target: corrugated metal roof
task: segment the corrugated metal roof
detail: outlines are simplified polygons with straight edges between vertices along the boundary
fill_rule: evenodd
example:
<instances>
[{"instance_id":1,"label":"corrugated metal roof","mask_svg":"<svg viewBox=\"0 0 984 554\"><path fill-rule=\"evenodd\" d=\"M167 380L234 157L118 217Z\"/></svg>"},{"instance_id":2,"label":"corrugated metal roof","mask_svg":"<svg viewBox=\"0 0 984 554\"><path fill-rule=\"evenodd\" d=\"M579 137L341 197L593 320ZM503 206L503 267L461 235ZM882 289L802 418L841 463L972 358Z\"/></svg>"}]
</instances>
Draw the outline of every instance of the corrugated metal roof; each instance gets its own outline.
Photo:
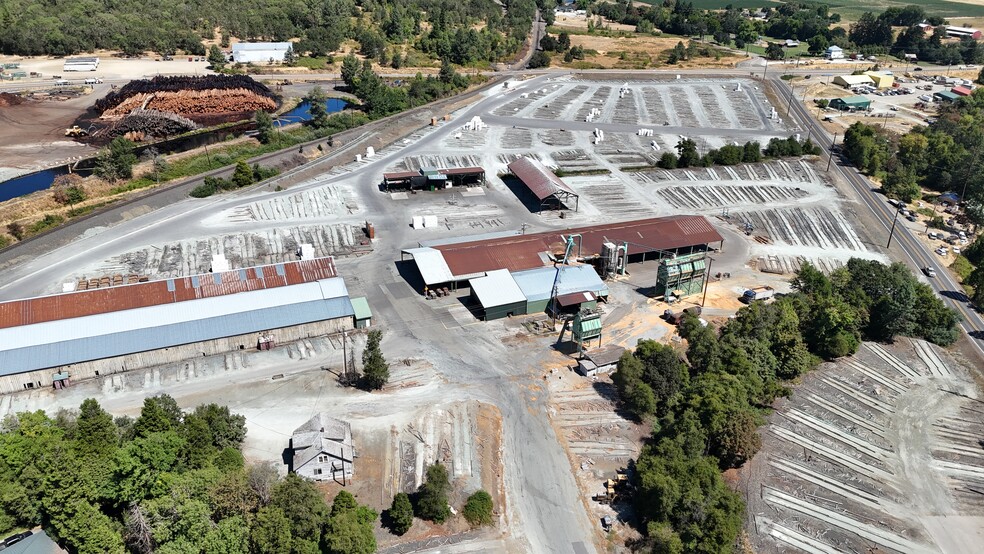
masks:
<instances>
[{"instance_id":1,"label":"corrugated metal roof","mask_svg":"<svg viewBox=\"0 0 984 554\"><path fill-rule=\"evenodd\" d=\"M355 318L358 320L369 319L373 316L367 300L365 297L351 298Z\"/></svg>"},{"instance_id":2,"label":"corrugated metal roof","mask_svg":"<svg viewBox=\"0 0 984 554\"><path fill-rule=\"evenodd\" d=\"M246 43L240 42L232 45L232 52L245 51L259 51L268 50L285 51L292 48L292 43L288 42L254 42Z\"/></svg>"},{"instance_id":3,"label":"corrugated metal roof","mask_svg":"<svg viewBox=\"0 0 984 554\"><path fill-rule=\"evenodd\" d=\"M405 172L400 172L384 173L383 176L384 180L403 180L421 176L421 173L418 171L403 171Z\"/></svg>"},{"instance_id":4,"label":"corrugated metal roof","mask_svg":"<svg viewBox=\"0 0 984 554\"><path fill-rule=\"evenodd\" d=\"M118 312L104 313L9 328L0 330L0 376L180 345L313 322L351 316L355 313L342 278L333 278L328 280L246 292L185 302L149 306Z\"/></svg>"},{"instance_id":5,"label":"corrugated metal roof","mask_svg":"<svg viewBox=\"0 0 984 554\"><path fill-rule=\"evenodd\" d=\"M206 298L210 298L249 291L275 288L332 278L337 275L333 258L327 257L250 268L205 275L154 281L4 302L0 303L0 329L57 320Z\"/></svg>"},{"instance_id":6,"label":"corrugated metal roof","mask_svg":"<svg viewBox=\"0 0 984 554\"><path fill-rule=\"evenodd\" d=\"M472 291L478 298L483 308L488 308L526 302L526 298L522 291L507 269L488 272L486 276L472 279L468 282Z\"/></svg>"},{"instance_id":7,"label":"corrugated metal roof","mask_svg":"<svg viewBox=\"0 0 984 554\"><path fill-rule=\"evenodd\" d=\"M963 86L956 86L951 89L951 93L952 92L961 96L968 96L972 94L972 90L970 88Z\"/></svg>"},{"instance_id":8,"label":"corrugated metal roof","mask_svg":"<svg viewBox=\"0 0 984 554\"><path fill-rule=\"evenodd\" d=\"M542 201L558 192L566 192L573 195L578 195L572 189L544 165L535 159L523 157L514 161L507 166L510 172L524 183L537 198Z\"/></svg>"},{"instance_id":9,"label":"corrugated metal roof","mask_svg":"<svg viewBox=\"0 0 984 554\"><path fill-rule=\"evenodd\" d=\"M474 175L486 173L483 167L463 167L461 168L453 168L441 169L440 173L447 175Z\"/></svg>"},{"instance_id":10,"label":"corrugated metal roof","mask_svg":"<svg viewBox=\"0 0 984 554\"><path fill-rule=\"evenodd\" d=\"M600 296L607 296L609 292L607 287L593 267L589 265L573 265L564 269L562 278L558 286L558 295L564 295L577 292L590 291ZM520 272L512 273L513 278L522 290L528 301L542 301L550 298L557 269L552 266L538 269Z\"/></svg>"},{"instance_id":11,"label":"corrugated metal roof","mask_svg":"<svg viewBox=\"0 0 984 554\"><path fill-rule=\"evenodd\" d=\"M597 299L592 292L575 292L570 294L559 295L557 298L557 302L560 306L565 307L576 305L587 302L591 302Z\"/></svg>"},{"instance_id":12,"label":"corrugated metal roof","mask_svg":"<svg viewBox=\"0 0 984 554\"><path fill-rule=\"evenodd\" d=\"M580 234L582 239L579 257L583 259L600 256L603 243L607 240L617 243L628 242L630 255L634 253L665 251L719 242L723 239L704 216L681 215L620 223L505 237L487 240L434 246L443 253L443 259L453 275L464 275L506 268L514 272L542 267L546 264L540 254L549 251L559 258L563 255L565 243L560 235Z\"/></svg>"},{"instance_id":13,"label":"corrugated metal roof","mask_svg":"<svg viewBox=\"0 0 984 554\"><path fill-rule=\"evenodd\" d=\"M433 248L425 247L404 249L402 253L411 255L417 266L426 285L431 285L450 282L454 280L454 276L449 268L441 251Z\"/></svg>"}]
</instances>

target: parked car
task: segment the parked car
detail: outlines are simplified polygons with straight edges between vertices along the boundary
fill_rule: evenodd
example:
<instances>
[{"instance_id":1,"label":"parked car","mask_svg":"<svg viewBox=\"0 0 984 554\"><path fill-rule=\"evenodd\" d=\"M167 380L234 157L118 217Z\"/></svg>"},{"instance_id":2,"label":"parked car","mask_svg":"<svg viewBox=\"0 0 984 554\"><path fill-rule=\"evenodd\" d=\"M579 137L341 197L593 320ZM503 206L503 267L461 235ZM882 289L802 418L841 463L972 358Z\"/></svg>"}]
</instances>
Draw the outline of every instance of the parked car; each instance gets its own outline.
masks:
<instances>
[{"instance_id":1,"label":"parked car","mask_svg":"<svg viewBox=\"0 0 984 554\"><path fill-rule=\"evenodd\" d=\"M953 254L956 255L960 255L961 253L961 249L958 247L954 246L952 249Z\"/></svg>"},{"instance_id":2,"label":"parked car","mask_svg":"<svg viewBox=\"0 0 984 554\"><path fill-rule=\"evenodd\" d=\"M940 246L942 247L938 247L935 251L938 255L943 256L947 255L948 251L946 247Z\"/></svg>"},{"instance_id":3,"label":"parked car","mask_svg":"<svg viewBox=\"0 0 984 554\"><path fill-rule=\"evenodd\" d=\"M931 232L928 232L927 237L932 240L935 239L939 238L938 237L937 233L933 231L929 231Z\"/></svg>"}]
</instances>

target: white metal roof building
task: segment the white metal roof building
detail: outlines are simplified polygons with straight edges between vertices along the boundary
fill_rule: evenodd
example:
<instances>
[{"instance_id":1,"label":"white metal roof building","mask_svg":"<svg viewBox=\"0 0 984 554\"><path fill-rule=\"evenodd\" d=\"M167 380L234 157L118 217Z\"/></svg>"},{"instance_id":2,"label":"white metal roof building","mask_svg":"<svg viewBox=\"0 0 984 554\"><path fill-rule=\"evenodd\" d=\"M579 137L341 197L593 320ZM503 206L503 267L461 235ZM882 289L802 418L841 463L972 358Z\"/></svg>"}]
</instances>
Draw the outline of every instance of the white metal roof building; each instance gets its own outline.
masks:
<instances>
[{"instance_id":1,"label":"white metal roof building","mask_svg":"<svg viewBox=\"0 0 984 554\"><path fill-rule=\"evenodd\" d=\"M237 43L232 45L232 55L230 61L238 63L261 63L282 62L286 55L287 51L292 49L292 43L288 42L255 42L253 43Z\"/></svg>"},{"instance_id":2,"label":"white metal roof building","mask_svg":"<svg viewBox=\"0 0 984 554\"><path fill-rule=\"evenodd\" d=\"M425 285L430 287L434 285L446 283L465 278L453 275L440 250L428 247L413 248L405 249L401 253L411 255L423 279Z\"/></svg>"},{"instance_id":3,"label":"white metal roof building","mask_svg":"<svg viewBox=\"0 0 984 554\"><path fill-rule=\"evenodd\" d=\"M343 278L335 278L269 289L256 290L221 296L92 315L0 329L0 375L8 375L187 344L321 321L351 317L354 313Z\"/></svg>"},{"instance_id":4,"label":"white metal roof building","mask_svg":"<svg viewBox=\"0 0 984 554\"><path fill-rule=\"evenodd\" d=\"M487 272L486 276L470 279L472 297L483 307L485 320L491 320L526 313L526 297L507 269L502 269Z\"/></svg>"}]
</instances>

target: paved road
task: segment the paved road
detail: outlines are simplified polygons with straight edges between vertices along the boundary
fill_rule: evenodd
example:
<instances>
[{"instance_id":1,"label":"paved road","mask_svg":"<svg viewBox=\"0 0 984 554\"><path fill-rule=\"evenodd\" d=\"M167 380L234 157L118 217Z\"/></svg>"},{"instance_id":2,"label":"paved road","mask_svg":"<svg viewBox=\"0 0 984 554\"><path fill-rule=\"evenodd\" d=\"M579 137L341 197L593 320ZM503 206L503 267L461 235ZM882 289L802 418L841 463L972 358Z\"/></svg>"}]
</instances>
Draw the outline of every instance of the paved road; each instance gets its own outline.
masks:
<instances>
[{"instance_id":1,"label":"paved road","mask_svg":"<svg viewBox=\"0 0 984 554\"><path fill-rule=\"evenodd\" d=\"M901 217L896 225L892 245L903 254L903 261L908 264L913 271L920 272L926 266L938 268L937 277L928 281L934 290L941 295L945 303L957 311L964 318L961 327L971 339L975 351L984 358L984 321L978 312L969 305L968 300L960 285L948 270L940 266L940 258L924 243L915 236L915 232L906 225ZM831 164L853 188L863 202L884 228L884 239L886 243L896 214L896 209L890 205L882 194L874 191L874 185L853 166L840 163L836 157ZM830 145L833 139L800 102L792 102L793 112L805 127L809 128L814 137L825 137L826 143ZM776 86L789 95L789 84L775 78Z\"/></svg>"}]
</instances>

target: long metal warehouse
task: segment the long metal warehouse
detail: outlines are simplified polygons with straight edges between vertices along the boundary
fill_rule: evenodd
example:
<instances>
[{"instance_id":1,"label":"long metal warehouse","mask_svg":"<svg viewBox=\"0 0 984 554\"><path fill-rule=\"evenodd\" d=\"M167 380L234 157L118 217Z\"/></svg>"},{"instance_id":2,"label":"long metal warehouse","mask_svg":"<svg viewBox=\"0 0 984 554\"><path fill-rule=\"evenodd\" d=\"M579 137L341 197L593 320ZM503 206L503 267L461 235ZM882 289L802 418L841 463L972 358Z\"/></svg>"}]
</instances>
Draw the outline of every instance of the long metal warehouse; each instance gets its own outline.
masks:
<instances>
[{"instance_id":1,"label":"long metal warehouse","mask_svg":"<svg viewBox=\"0 0 984 554\"><path fill-rule=\"evenodd\" d=\"M284 342L354 327L354 310L343 279L336 276L332 258L321 258L183 278L155 281L0 303L0 393L49 385L57 378L53 369L77 379L118 372L255 346L260 333Z\"/></svg>"},{"instance_id":2,"label":"long metal warehouse","mask_svg":"<svg viewBox=\"0 0 984 554\"><path fill-rule=\"evenodd\" d=\"M547 167L537 160L530 158L522 157L507 165L508 170L525 185L540 203L540 209L551 204L570 206L566 203L574 199L574 210L577 211L579 202L579 195Z\"/></svg>"}]
</instances>

